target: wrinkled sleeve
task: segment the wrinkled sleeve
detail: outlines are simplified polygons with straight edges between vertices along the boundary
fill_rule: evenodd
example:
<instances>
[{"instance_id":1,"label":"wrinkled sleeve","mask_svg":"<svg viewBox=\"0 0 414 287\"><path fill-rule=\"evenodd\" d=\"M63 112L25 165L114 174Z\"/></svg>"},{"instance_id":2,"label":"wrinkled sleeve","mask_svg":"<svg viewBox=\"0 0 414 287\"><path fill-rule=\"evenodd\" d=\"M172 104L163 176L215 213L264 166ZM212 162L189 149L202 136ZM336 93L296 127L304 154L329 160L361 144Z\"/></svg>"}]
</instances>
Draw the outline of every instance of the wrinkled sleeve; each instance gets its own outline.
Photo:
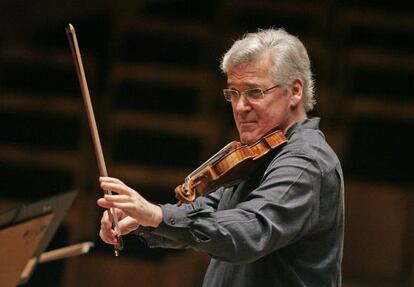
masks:
<instances>
[{"instance_id":1,"label":"wrinkled sleeve","mask_svg":"<svg viewBox=\"0 0 414 287\"><path fill-rule=\"evenodd\" d=\"M150 247L170 247L159 238L180 243L175 246L195 248L194 249L207 252L214 258L236 263L245 263L254 261L300 238L310 232L318 216L319 194L321 177L321 173L317 163L305 154L278 155L268 167L259 186L250 192L246 200L231 209L223 210L216 210L211 203L212 199L202 199L194 205L179 208L169 204L161 206L165 217L159 227L148 233L147 242Z\"/></svg>"},{"instance_id":2,"label":"wrinkled sleeve","mask_svg":"<svg viewBox=\"0 0 414 287\"><path fill-rule=\"evenodd\" d=\"M177 249L192 248L189 244L192 240L191 233L186 232L182 232L182 230L173 228L165 234L158 234L155 228L142 226L132 233L142 238L144 243L150 248L157 247ZM159 230L165 223L165 211L167 207L173 210L178 214L185 214L190 213L195 210L205 210L211 212L215 211L225 188L221 188L205 196L198 197L194 202L187 204L183 204L179 206L171 204L164 205L160 205L164 213L164 220L160 225ZM169 222L175 225L174 219ZM179 220L178 215L176 220Z\"/></svg>"}]
</instances>

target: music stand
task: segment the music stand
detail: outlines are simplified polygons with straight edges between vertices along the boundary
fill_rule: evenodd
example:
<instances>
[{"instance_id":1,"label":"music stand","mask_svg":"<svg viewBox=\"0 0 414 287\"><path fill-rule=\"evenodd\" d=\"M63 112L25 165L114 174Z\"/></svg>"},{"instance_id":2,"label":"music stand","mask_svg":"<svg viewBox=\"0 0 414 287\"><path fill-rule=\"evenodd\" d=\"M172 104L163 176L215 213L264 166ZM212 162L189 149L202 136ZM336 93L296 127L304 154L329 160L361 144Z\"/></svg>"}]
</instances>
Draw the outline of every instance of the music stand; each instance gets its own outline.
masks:
<instances>
[{"instance_id":1,"label":"music stand","mask_svg":"<svg viewBox=\"0 0 414 287\"><path fill-rule=\"evenodd\" d=\"M26 283L30 277L30 274L21 280L21 274L27 263L32 258L38 258L46 248L54 235L66 212L76 196L77 191L70 191L26 205L21 206L8 211L0 215L0 257L5 264L0 268L0 286L13 286Z\"/></svg>"}]
</instances>

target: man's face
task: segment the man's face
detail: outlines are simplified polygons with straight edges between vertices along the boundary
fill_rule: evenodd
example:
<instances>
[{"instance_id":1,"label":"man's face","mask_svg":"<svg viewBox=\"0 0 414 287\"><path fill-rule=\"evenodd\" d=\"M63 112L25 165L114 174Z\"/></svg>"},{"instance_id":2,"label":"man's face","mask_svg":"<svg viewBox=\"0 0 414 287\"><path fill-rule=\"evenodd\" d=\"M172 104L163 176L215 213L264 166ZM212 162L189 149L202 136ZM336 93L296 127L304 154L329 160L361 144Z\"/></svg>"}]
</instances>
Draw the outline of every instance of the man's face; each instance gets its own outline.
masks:
<instances>
[{"instance_id":1,"label":"man's face","mask_svg":"<svg viewBox=\"0 0 414 287\"><path fill-rule=\"evenodd\" d=\"M283 130L286 128L290 117L290 108L289 95L284 88L278 87L265 94L264 98L256 101L248 101L244 95L239 98L238 101L232 101L233 114L240 137L240 141L245 144L253 144L270 131L277 126ZM247 89L258 88L265 90L279 83L275 83L271 81L268 75L268 60L264 60L234 67L228 71L227 78L228 88L237 90L242 93Z\"/></svg>"}]
</instances>

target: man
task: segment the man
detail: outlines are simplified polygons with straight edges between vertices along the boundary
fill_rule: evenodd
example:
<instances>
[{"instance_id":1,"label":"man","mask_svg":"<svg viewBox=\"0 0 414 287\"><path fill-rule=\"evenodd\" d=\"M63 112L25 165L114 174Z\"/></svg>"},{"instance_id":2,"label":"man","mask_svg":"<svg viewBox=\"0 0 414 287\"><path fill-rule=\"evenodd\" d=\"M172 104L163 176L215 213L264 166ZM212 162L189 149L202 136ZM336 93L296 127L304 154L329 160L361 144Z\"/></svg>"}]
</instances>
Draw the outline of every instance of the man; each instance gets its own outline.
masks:
<instances>
[{"instance_id":1,"label":"man","mask_svg":"<svg viewBox=\"0 0 414 287\"><path fill-rule=\"evenodd\" d=\"M114 191L119 194L98 199L98 204L106 208L113 207L118 209L120 234L125 234L137 230L150 247L191 248L209 253L212 258L204 279L203 286L340 286L343 237L343 176L339 160L326 142L318 126L319 118L307 119L307 112L312 110L314 104L312 75L306 49L298 39L281 29L269 29L250 34L235 42L222 59L221 68L227 76L227 88L223 90L225 99L231 102L234 118L242 143L251 145L276 127L281 128L288 140L286 144L272 152L258 169L237 185L219 189L207 195L199 197L191 204L175 205L155 205L147 201L136 192L117 179L111 178L100 178L102 189ZM116 244L115 233L105 212L102 219L100 235L104 242Z\"/></svg>"}]
</instances>

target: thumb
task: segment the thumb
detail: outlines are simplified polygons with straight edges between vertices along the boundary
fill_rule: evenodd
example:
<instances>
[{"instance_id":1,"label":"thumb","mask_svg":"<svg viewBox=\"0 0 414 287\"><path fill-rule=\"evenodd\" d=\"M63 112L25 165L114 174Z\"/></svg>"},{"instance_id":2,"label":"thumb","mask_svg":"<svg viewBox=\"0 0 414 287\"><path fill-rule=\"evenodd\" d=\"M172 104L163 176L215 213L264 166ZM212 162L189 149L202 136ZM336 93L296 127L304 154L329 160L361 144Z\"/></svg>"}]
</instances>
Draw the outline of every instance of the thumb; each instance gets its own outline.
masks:
<instances>
[{"instance_id":1,"label":"thumb","mask_svg":"<svg viewBox=\"0 0 414 287\"><path fill-rule=\"evenodd\" d=\"M133 218L129 216L127 216L118 222L119 232L120 230L121 235L127 234L135 230L139 227L139 223Z\"/></svg>"}]
</instances>

